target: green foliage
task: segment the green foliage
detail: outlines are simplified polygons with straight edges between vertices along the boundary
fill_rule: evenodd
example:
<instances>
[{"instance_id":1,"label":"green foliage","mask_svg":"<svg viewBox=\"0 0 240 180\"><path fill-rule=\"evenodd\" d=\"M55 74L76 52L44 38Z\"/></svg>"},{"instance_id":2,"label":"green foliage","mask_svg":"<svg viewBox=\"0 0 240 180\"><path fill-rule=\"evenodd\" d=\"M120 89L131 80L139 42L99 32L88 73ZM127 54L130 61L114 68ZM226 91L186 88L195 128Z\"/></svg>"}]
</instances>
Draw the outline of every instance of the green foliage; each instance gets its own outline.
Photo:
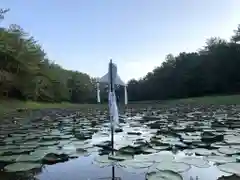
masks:
<instances>
[{"instance_id":1,"label":"green foliage","mask_svg":"<svg viewBox=\"0 0 240 180\"><path fill-rule=\"evenodd\" d=\"M129 99L135 101L139 101L163 99L185 98L217 94L219 95L224 94L236 94L240 92L240 75L239 71L240 67L240 46L237 41L240 41L240 25L231 39L233 40L229 42L219 38L211 38L206 42L206 46L197 52L187 53L183 52L175 57L171 54L167 55L165 60L160 67L158 67L139 80L134 80L129 81L128 85Z\"/></svg>"},{"instance_id":2,"label":"green foliage","mask_svg":"<svg viewBox=\"0 0 240 180\"><path fill-rule=\"evenodd\" d=\"M0 95L21 99L39 101L47 101L52 102L69 101L79 103L92 101L95 96L94 86L92 83L91 79L87 74L66 70L54 63L46 57L46 54L42 48L35 39L27 34L20 26L14 24L7 28L0 27ZM4 19L4 14L10 10L0 9L0 18Z\"/></svg>"}]
</instances>

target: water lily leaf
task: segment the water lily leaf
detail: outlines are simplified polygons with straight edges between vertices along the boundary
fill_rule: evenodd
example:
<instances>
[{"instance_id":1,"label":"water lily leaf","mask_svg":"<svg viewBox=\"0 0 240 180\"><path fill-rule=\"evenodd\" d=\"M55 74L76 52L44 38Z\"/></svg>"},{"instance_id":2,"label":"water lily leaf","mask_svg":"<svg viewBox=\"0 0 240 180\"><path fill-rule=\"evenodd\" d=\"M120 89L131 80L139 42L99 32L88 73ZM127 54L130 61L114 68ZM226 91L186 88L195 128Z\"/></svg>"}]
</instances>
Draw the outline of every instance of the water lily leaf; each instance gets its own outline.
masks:
<instances>
[{"instance_id":1,"label":"water lily leaf","mask_svg":"<svg viewBox=\"0 0 240 180\"><path fill-rule=\"evenodd\" d=\"M39 145L42 146L53 146L59 144L59 142L57 141L47 141L43 142L39 142Z\"/></svg>"},{"instance_id":2,"label":"water lily leaf","mask_svg":"<svg viewBox=\"0 0 240 180\"><path fill-rule=\"evenodd\" d=\"M201 158L193 157L184 157L179 160L177 161L180 162L181 162L191 165L201 168L206 168L210 167L209 162L206 160Z\"/></svg>"},{"instance_id":3,"label":"water lily leaf","mask_svg":"<svg viewBox=\"0 0 240 180\"><path fill-rule=\"evenodd\" d=\"M235 174L239 176L240 176L240 164L238 163L228 163L220 165L217 166L221 171L229 173Z\"/></svg>"},{"instance_id":4,"label":"water lily leaf","mask_svg":"<svg viewBox=\"0 0 240 180\"><path fill-rule=\"evenodd\" d=\"M0 162L11 163L11 162L15 162L16 160L19 156L20 155L12 155L10 156L0 156Z\"/></svg>"},{"instance_id":5,"label":"water lily leaf","mask_svg":"<svg viewBox=\"0 0 240 180\"><path fill-rule=\"evenodd\" d=\"M59 138L66 140L64 139L70 139L74 136L72 135L63 135Z\"/></svg>"},{"instance_id":6,"label":"water lily leaf","mask_svg":"<svg viewBox=\"0 0 240 180\"><path fill-rule=\"evenodd\" d=\"M8 165L4 167L4 170L8 172L21 172L30 170L34 169L41 168L42 165L41 164L33 163L21 162L23 163L16 163Z\"/></svg>"},{"instance_id":7,"label":"water lily leaf","mask_svg":"<svg viewBox=\"0 0 240 180\"><path fill-rule=\"evenodd\" d=\"M157 153L158 151L159 150L148 148L142 148L143 153L146 154Z\"/></svg>"},{"instance_id":8,"label":"water lily leaf","mask_svg":"<svg viewBox=\"0 0 240 180\"><path fill-rule=\"evenodd\" d=\"M25 154L21 155L19 155L19 156L16 160L16 162L36 162L41 161L42 157L41 156L37 156Z\"/></svg>"},{"instance_id":9,"label":"water lily leaf","mask_svg":"<svg viewBox=\"0 0 240 180\"><path fill-rule=\"evenodd\" d=\"M4 150L0 150L0 156L4 154L6 152Z\"/></svg>"},{"instance_id":10,"label":"water lily leaf","mask_svg":"<svg viewBox=\"0 0 240 180\"><path fill-rule=\"evenodd\" d=\"M148 173L146 175L146 180L183 180L182 176L179 174L175 172L167 170L163 170L165 171L160 171Z\"/></svg>"},{"instance_id":11,"label":"water lily leaf","mask_svg":"<svg viewBox=\"0 0 240 180\"><path fill-rule=\"evenodd\" d=\"M17 142L18 143L20 143L24 141L22 137L8 137L4 139L4 142L7 144L13 144Z\"/></svg>"},{"instance_id":12,"label":"water lily leaf","mask_svg":"<svg viewBox=\"0 0 240 180\"><path fill-rule=\"evenodd\" d=\"M108 155L104 155L100 156L97 156L94 158L94 162L101 167L109 166L113 164L114 164L115 160L110 159L109 160Z\"/></svg>"},{"instance_id":13,"label":"water lily leaf","mask_svg":"<svg viewBox=\"0 0 240 180\"><path fill-rule=\"evenodd\" d=\"M24 137L28 136L28 134L22 133L23 134L17 133L11 134L12 137Z\"/></svg>"},{"instance_id":14,"label":"water lily leaf","mask_svg":"<svg viewBox=\"0 0 240 180\"><path fill-rule=\"evenodd\" d=\"M169 146L152 146L153 149L160 150L160 151L163 150L168 150L169 148Z\"/></svg>"},{"instance_id":15,"label":"water lily leaf","mask_svg":"<svg viewBox=\"0 0 240 180\"><path fill-rule=\"evenodd\" d=\"M212 151L207 149L201 148L197 148L192 150L196 155L203 156L207 156L212 155L215 153Z\"/></svg>"},{"instance_id":16,"label":"water lily leaf","mask_svg":"<svg viewBox=\"0 0 240 180\"><path fill-rule=\"evenodd\" d=\"M189 170L191 167L191 166L185 163L181 162L167 161L162 161L164 162L157 163L153 165L153 166L149 168L149 172L157 172L158 170L165 171L163 170L168 170L179 173L181 172L185 172Z\"/></svg>"},{"instance_id":17,"label":"water lily leaf","mask_svg":"<svg viewBox=\"0 0 240 180\"><path fill-rule=\"evenodd\" d=\"M146 162L140 161L142 160L138 160L132 159L134 160L127 160L119 162L119 165L126 168L130 167L131 168L136 169L147 168L153 165L155 163L153 162L149 162L151 161Z\"/></svg>"},{"instance_id":18,"label":"water lily leaf","mask_svg":"<svg viewBox=\"0 0 240 180\"><path fill-rule=\"evenodd\" d=\"M22 149L35 149L40 146L37 144L24 144L19 147Z\"/></svg>"},{"instance_id":19,"label":"water lily leaf","mask_svg":"<svg viewBox=\"0 0 240 180\"><path fill-rule=\"evenodd\" d=\"M167 161L171 161L175 158L174 157L172 154L168 153L154 153L156 154L142 155L137 155L134 157L135 159L136 160L144 162L158 162Z\"/></svg>"},{"instance_id":20,"label":"water lily leaf","mask_svg":"<svg viewBox=\"0 0 240 180\"><path fill-rule=\"evenodd\" d=\"M61 140L58 145L61 146L67 145L71 143L73 141L69 140Z\"/></svg>"},{"instance_id":21,"label":"water lily leaf","mask_svg":"<svg viewBox=\"0 0 240 180\"><path fill-rule=\"evenodd\" d=\"M218 153L219 152L223 154L230 155L238 154L240 151L237 149L232 148L228 147L222 147L218 149Z\"/></svg>"},{"instance_id":22,"label":"water lily leaf","mask_svg":"<svg viewBox=\"0 0 240 180\"><path fill-rule=\"evenodd\" d=\"M219 149L218 148L224 147L228 147L229 145L227 143L223 142L217 142L212 144L211 143L211 147Z\"/></svg>"},{"instance_id":23,"label":"water lily leaf","mask_svg":"<svg viewBox=\"0 0 240 180\"><path fill-rule=\"evenodd\" d=\"M122 161L126 160L133 159L133 156L124 154L117 153L119 154L111 155L110 155L107 157L111 160Z\"/></svg>"},{"instance_id":24,"label":"water lily leaf","mask_svg":"<svg viewBox=\"0 0 240 180\"><path fill-rule=\"evenodd\" d=\"M8 145L6 146L0 146L0 150L3 151L8 151L9 149L13 150L11 149L19 149L20 146L14 145Z\"/></svg>"},{"instance_id":25,"label":"water lily leaf","mask_svg":"<svg viewBox=\"0 0 240 180\"><path fill-rule=\"evenodd\" d=\"M31 156L43 159L45 155L52 153L56 153L61 152L55 148L49 148L47 149L38 149L33 152L30 154Z\"/></svg>"},{"instance_id":26,"label":"water lily leaf","mask_svg":"<svg viewBox=\"0 0 240 180\"><path fill-rule=\"evenodd\" d=\"M48 164L54 164L60 162L64 162L68 160L69 158L69 156L65 154L60 154L48 153L50 154L46 154L43 159L42 158L43 163Z\"/></svg>"},{"instance_id":27,"label":"water lily leaf","mask_svg":"<svg viewBox=\"0 0 240 180\"><path fill-rule=\"evenodd\" d=\"M237 156L236 159L237 162L240 162L240 156Z\"/></svg>"},{"instance_id":28,"label":"water lily leaf","mask_svg":"<svg viewBox=\"0 0 240 180\"><path fill-rule=\"evenodd\" d=\"M228 144L233 145L240 145L240 136L235 136L232 135L225 137L224 141Z\"/></svg>"},{"instance_id":29,"label":"water lily leaf","mask_svg":"<svg viewBox=\"0 0 240 180\"><path fill-rule=\"evenodd\" d=\"M227 163L236 162L236 158L228 156L210 156L206 157L207 159L208 160L214 162L218 164L222 164Z\"/></svg>"}]
</instances>

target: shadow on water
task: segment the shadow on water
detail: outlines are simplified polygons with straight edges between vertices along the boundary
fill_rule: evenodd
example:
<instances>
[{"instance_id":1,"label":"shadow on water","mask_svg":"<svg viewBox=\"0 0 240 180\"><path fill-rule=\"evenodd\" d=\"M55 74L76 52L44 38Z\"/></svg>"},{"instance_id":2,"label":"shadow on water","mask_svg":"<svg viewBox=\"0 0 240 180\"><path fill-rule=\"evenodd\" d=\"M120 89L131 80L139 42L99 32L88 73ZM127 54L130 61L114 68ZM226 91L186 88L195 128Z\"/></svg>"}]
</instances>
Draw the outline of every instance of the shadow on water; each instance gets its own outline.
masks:
<instances>
[{"instance_id":1,"label":"shadow on water","mask_svg":"<svg viewBox=\"0 0 240 180\"><path fill-rule=\"evenodd\" d=\"M93 156L88 156L90 157L84 157L77 159L72 160L65 163L60 163L55 165L47 166L44 167L41 173L36 176L38 180L67 180L65 179L74 180L127 180L144 180L145 176L142 174L135 174L127 172L120 168L113 165L111 166L101 168L97 165L93 164Z\"/></svg>"}]
</instances>

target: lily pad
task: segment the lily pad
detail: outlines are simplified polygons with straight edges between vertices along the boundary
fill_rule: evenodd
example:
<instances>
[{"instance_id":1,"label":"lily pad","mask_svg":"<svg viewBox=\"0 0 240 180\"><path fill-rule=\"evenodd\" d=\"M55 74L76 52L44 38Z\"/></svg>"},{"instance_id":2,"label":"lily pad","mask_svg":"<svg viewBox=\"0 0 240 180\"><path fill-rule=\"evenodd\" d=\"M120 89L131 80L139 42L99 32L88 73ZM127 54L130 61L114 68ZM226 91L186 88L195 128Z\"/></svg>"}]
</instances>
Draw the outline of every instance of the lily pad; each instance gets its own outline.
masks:
<instances>
[{"instance_id":1,"label":"lily pad","mask_svg":"<svg viewBox=\"0 0 240 180\"><path fill-rule=\"evenodd\" d=\"M11 149L13 150L10 149L6 152L3 154L10 155L24 154L28 154L28 153L33 151L35 149L28 148L30 149L22 149L18 148L20 149Z\"/></svg>"},{"instance_id":2,"label":"lily pad","mask_svg":"<svg viewBox=\"0 0 240 180\"><path fill-rule=\"evenodd\" d=\"M95 163L102 167L107 166L113 165L112 164L116 161L111 159L110 158L109 160L108 155L104 155L100 156L96 156L94 159L94 162L97 162Z\"/></svg>"},{"instance_id":3,"label":"lily pad","mask_svg":"<svg viewBox=\"0 0 240 180\"><path fill-rule=\"evenodd\" d=\"M19 172L28 171L34 169L41 168L42 165L41 164L33 163L29 163L24 162L20 163L16 163L8 165L4 167L4 170L8 172Z\"/></svg>"},{"instance_id":4,"label":"lily pad","mask_svg":"<svg viewBox=\"0 0 240 180\"><path fill-rule=\"evenodd\" d=\"M167 150L171 147L167 146L152 146L152 148L160 151L163 150Z\"/></svg>"},{"instance_id":5,"label":"lily pad","mask_svg":"<svg viewBox=\"0 0 240 180\"><path fill-rule=\"evenodd\" d=\"M160 153L154 153L156 154L142 155L137 155L135 156L135 160L141 161L144 162L160 162L167 161L171 161L175 158L174 157L173 155L169 153L170 154L166 153L167 154L163 153L162 154Z\"/></svg>"},{"instance_id":6,"label":"lily pad","mask_svg":"<svg viewBox=\"0 0 240 180\"><path fill-rule=\"evenodd\" d=\"M134 160L127 160L119 162L119 165L123 167L128 168L128 167L136 169L147 168L153 165L155 163L153 162L149 162L151 161L145 162L144 162L140 160L132 159Z\"/></svg>"},{"instance_id":7,"label":"lily pad","mask_svg":"<svg viewBox=\"0 0 240 180\"><path fill-rule=\"evenodd\" d=\"M224 164L217 166L221 171L229 173L235 174L239 176L240 176L240 164L238 163L228 163Z\"/></svg>"},{"instance_id":8,"label":"lily pad","mask_svg":"<svg viewBox=\"0 0 240 180\"><path fill-rule=\"evenodd\" d=\"M236 162L236 158L228 156L210 156L206 157L207 159L208 160L216 163L219 164L229 163Z\"/></svg>"},{"instance_id":9,"label":"lily pad","mask_svg":"<svg viewBox=\"0 0 240 180\"><path fill-rule=\"evenodd\" d=\"M151 172L146 174L146 180L183 180L182 176L179 174L175 172L167 170L163 170L165 171Z\"/></svg>"},{"instance_id":10,"label":"lily pad","mask_svg":"<svg viewBox=\"0 0 240 180\"><path fill-rule=\"evenodd\" d=\"M22 149L35 149L40 146L37 144L24 144L19 147Z\"/></svg>"},{"instance_id":11,"label":"lily pad","mask_svg":"<svg viewBox=\"0 0 240 180\"><path fill-rule=\"evenodd\" d=\"M30 154L31 155L34 157L37 157L42 158L46 155L50 153L57 153L60 151L55 148L47 148L45 149L38 149Z\"/></svg>"},{"instance_id":12,"label":"lily pad","mask_svg":"<svg viewBox=\"0 0 240 180\"><path fill-rule=\"evenodd\" d=\"M60 154L48 153L50 154L46 154L43 158L42 161L44 162L42 163L49 164L53 164L61 162L64 162L68 160L69 158L69 156L65 154Z\"/></svg>"},{"instance_id":13,"label":"lily pad","mask_svg":"<svg viewBox=\"0 0 240 180\"><path fill-rule=\"evenodd\" d=\"M148 154L157 153L158 151L159 150L148 148L142 148L142 150L144 154Z\"/></svg>"},{"instance_id":14,"label":"lily pad","mask_svg":"<svg viewBox=\"0 0 240 180\"><path fill-rule=\"evenodd\" d=\"M237 149L232 148L228 147L221 147L223 148L219 148L218 151L219 152L223 154L230 155L238 154L240 151Z\"/></svg>"},{"instance_id":15,"label":"lily pad","mask_svg":"<svg viewBox=\"0 0 240 180\"><path fill-rule=\"evenodd\" d=\"M207 156L212 155L215 153L212 151L207 149L201 148L197 148L193 150L196 155L203 156Z\"/></svg>"},{"instance_id":16,"label":"lily pad","mask_svg":"<svg viewBox=\"0 0 240 180\"><path fill-rule=\"evenodd\" d=\"M15 162L16 160L19 156L20 155L13 155L9 156L0 156L0 162L9 163Z\"/></svg>"},{"instance_id":17,"label":"lily pad","mask_svg":"<svg viewBox=\"0 0 240 180\"><path fill-rule=\"evenodd\" d=\"M108 159L118 161L123 161L128 159L132 159L132 156L128 156L118 155L110 155L109 154Z\"/></svg>"},{"instance_id":18,"label":"lily pad","mask_svg":"<svg viewBox=\"0 0 240 180\"><path fill-rule=\"evenodd\" d=\"M25 154L21 155L19 155L19 156L16 160L16 162L37 162L42 160L42 157L38 156L31 155Z\"/></svg>"},{"instance_id":19,"label":"lily pad","mask_svg":"<svg viewBox=\"0 0 240 180\"><path fill-rule=\"evenodd\" d=\"M39 145L42 146L53 146L59 144L59 142L57 141L47 141L43 142L39 142Z\"/></svg>"},{"instance_id":20,"label":"lily pad","mask_svg":"<svg viewBox=\"0 0 240 180\"><path fill-rule=\"evenodd\" d=\"M164 170L168 170L178 173L184 172L188 171L191 167L191 166L185 163L181 162L167 161L163 161L163 162L155 164L154 165L154 166L149 169L149 172L157 172L159 170L163 171Z\"/></svg>"},{"instance_id":21,"label":"lily pad","mask_svg":"<svg viewBox=\"0 0 240 180\"><path fill-rule=\"evenodd\" d=\"M184 157L179 160L177 161L180 162L181 162L191 165L201 168L206 168L210 167L209 162L206 160L201 158L193 157Z\"/></svg>"}]
</instances>

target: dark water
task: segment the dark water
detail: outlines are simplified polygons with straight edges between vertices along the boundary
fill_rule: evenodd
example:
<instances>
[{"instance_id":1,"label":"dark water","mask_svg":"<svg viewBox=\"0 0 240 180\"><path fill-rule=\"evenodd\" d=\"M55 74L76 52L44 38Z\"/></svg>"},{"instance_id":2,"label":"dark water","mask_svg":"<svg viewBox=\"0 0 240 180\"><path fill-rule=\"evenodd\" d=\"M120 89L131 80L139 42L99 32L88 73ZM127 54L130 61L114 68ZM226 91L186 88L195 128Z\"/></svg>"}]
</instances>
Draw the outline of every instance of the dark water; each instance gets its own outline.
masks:
<instances>
[{"instance_id":1,"label":"dark water","mask_svg":"<svg viewBox=\"0 0 240 180\"><path fill-rule=\"evenodd\" d=\"M94 157L90 156L91 157L85 157L77 159L64 163L57 164L52 166L46 166L42 171L37 177L41 180L89 180L108 179L112 179L113 171L112 166L102 168L92 163ZM216 180L223 175L229 175L231 174L224 173L218 170L217 166L212 166L209 168L197 168L193 166L190 170L181 174L184 180ZM115 177L119 177L123 180L145 180L145 172L137 169L135 173L129 172L120 167L114 166L114 173Z\"/></svg>"},{"instance_id":2,"label":"dark water","mask_svg":"<svg viewBox=\"0 0 240 180\"><path fill-rule=\"evenodd\" d=\"M45 166L45 168L43 169L41 174L37 175L37 177L41 180L91 180L95 180L99 179L104 178L112 179L113 170L112 166L101 168L98 166L92 163L93 159L93 155L88 157L84 157L66 162L67 163L60 163L55 165L49 166ZM144 180L145 178L144 174L142 173L135 174L124 171L123 169L118 167L114 167L114 171L115 177L121 177L121 179L128 180Z\"/></svg>"},{"instance_id":3,"label":"dark water","mask_svg":"<svg viewBox=\"0 0 240 180\"><path fill-rule=\"evenodd\" d=\"M53 165L46 165L35 175L36 179L41 180L112 180L113 175L117 179L121 178L123 180L145 180L145 172L142 170L138 170L136 169L135 173L129 172L125 169L115 166L116 167L110 166L101 168L97 165L93 163L94 155L90 155L92 156L77 158L79 159L74 159L64 163L60 163ZM227 176L231 175L222 172L218 170L217 166L212 166L209 168L197 168L193 166L190 170L181 174L184 180L216 180L223 175ZM0 180L32 180L34 175L30 175L26 176L9 174L2 172L0 174ZM183 153L179 153L176 157L181 157Z\"/></svg>"}]
</instances>

